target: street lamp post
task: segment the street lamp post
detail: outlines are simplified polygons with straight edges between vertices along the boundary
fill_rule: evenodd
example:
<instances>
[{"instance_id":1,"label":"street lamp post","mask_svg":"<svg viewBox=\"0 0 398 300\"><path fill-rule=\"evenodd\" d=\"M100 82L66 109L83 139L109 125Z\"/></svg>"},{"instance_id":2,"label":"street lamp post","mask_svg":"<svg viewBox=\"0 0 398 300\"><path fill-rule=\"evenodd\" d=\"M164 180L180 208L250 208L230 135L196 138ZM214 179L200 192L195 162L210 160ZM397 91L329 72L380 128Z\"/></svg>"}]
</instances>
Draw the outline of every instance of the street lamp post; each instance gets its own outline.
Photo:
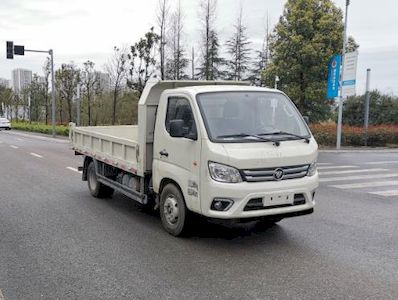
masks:
<instances>
[{"instance_id":1,"label":"street lamp post","mask_svg":"<svg viewBox=\"0 0 398 300\"><path fill-rule=\"evenodd\" d=\"M347 35L348 13L348 8L350 4L350 0L346 0L345 20L343 38L342 60L341 70L340 87L340 92L339 107L338 116L337 133L337 137L336 148L339 150L341 147L342 122L343 112L343 87L344 73L345 55L346 51Z\"/></svg>"}]
</instances>

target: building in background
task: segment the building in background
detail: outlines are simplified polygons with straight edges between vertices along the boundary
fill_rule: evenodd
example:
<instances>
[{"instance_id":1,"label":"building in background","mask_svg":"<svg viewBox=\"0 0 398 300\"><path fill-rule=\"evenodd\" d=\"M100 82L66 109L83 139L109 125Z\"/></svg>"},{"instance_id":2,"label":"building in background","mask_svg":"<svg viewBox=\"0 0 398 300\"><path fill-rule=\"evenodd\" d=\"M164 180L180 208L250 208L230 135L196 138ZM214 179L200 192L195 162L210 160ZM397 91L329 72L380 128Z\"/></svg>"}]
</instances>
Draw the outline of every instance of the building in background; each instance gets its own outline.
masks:
<instances>
[{"instance_id":1,"label":"building in background","mask_svg":"<svg viewBox=\"0 0 398 300\"><path fill-rule=\"evenodd\" d=\"M5 78L0 78L0 86L7 87L5 88L10 88L11 86L11 81Z\"/></svg>"},{"instance_id":2,"label":"building in background","mask_svg":"<svg viewBox=\"0 0 398 300\"><path fill-rule=\"evenodd\" d=\"M109 92L111 87L111 82L110 75L107 73L100 72L96 72L96 76L98 76L99 86L100 89L104 92Z\"/></svg>"},{"instance_id":3,"label":"building in background","mask_svg":"<svg viewBox=\"0 0 398 300\"><path fill-rule=\"evenodd\" d=\"M14 91L16 94L20 94L25 88L29 86L32 80L32 72L31 70L23 69L16 69L12 70L12 87Z\"/></svg>"}]
</instances>

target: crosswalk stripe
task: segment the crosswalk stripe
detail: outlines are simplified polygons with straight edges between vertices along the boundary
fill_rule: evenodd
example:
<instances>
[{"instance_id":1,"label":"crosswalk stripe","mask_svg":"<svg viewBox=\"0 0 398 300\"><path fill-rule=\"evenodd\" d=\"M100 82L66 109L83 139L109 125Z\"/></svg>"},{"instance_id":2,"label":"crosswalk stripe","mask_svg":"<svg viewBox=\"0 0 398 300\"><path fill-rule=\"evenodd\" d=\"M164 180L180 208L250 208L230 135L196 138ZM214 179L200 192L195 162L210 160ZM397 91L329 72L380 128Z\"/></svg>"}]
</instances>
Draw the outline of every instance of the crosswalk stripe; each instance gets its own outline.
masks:
<instances>
[{"instance_id":1,"label":"crosswalk stripe","mask_svg":"<svg viewBox=\"0 0 398 300\"><path fill-rule=\"evenodd\" d=\"M391 173L389 174L375 174L371 175L351 176L344 176L334 177L324 178L320 178L320 182L327 182L340 181L353 180L372 179L378 179L394 177L398 177L398 173Z\"/></svg>"},{"instance_id":2,"label":"crosswalk stripe","mask_svg":"<svg viewBox=\"0 0 398 300\"><path fill-rule=\"evenodd\" d=\"M386 191L372 192L369 193L377 195L390 197L391 196L398 196L398 190L390 190Z\"/></svg>"},{"instance_id":3,"label":"crosswalk stripe","mask_svg":"<svg viewBox=\"0 0 398 300\"><path fill-rule=\"evenodd\" d=\"M373 169L369 169L351 170L335 171L323 172L319 172L319 175L333 175L342 174L359 173L377 172L385 171L389 171L386 169L379 169L375 168Z\"/></svg>"},{"instance_id":4,"label":"crosswalk stripe","mask_svg":"<svg viewBox=\"0 0 398 300\"><path fill-rule=\"evenodd\" d=\"M368 162L364 164L370 165L385 164L387 164L398 163L398 161L377 161L373 162Z\"/></svg>"},{"instance_id":5,"label":"crosswalk stripe","mask_svg":"<svg viewBox=\"0 0 398 300\"><path fill-rule=\"evenodd\" d=\"M334 185L330 185L331 187L343 189L354 189L363 188L374 187L393 186L398 186L398 181L382 181L378 182L372 182L358 183L350 184Z\"/></svg>"},{"instance_id":6,"label":"crosswalk stripe","mask_svg":"<svg viewBox=\"0 0 398 300\"><path fill-rule=\"evenodd\" d=\"M359 168L359 166L347 165L344 165L340 166L330 166L322 167L318 167L318 170L322 170L337 169L342 169L355 168Z\"/></svg>"}]
</instances>

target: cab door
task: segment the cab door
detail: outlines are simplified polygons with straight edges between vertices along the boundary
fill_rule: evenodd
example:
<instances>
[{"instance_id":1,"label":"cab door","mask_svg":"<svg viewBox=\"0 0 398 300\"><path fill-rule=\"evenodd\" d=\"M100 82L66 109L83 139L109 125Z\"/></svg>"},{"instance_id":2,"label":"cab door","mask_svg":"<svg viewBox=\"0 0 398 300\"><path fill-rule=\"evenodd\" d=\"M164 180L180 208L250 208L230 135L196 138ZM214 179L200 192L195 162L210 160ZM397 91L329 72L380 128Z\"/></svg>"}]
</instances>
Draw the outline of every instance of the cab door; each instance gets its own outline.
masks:
<instances>
[{"instance_id":1,"label":"cab door","mask_svg":"<svg viewBox=\"0 0 398 300\"><path fill-rule=\"evenodd\" d=\"M199 188L201 141L200 134L196 127L197 121L194 111L188 97L184 96L168 96L166 93L161 100L158 108L154 139L153 170L154 185L155 191L158 190L161 180L165 178L171 179L178 183L184 196L187 207L191 210L197 212L201 212L199 197L200 186ZM172 137L170 134L170 122L174 120L182 120L185 137Z\"/></svg>"}]
</instances>

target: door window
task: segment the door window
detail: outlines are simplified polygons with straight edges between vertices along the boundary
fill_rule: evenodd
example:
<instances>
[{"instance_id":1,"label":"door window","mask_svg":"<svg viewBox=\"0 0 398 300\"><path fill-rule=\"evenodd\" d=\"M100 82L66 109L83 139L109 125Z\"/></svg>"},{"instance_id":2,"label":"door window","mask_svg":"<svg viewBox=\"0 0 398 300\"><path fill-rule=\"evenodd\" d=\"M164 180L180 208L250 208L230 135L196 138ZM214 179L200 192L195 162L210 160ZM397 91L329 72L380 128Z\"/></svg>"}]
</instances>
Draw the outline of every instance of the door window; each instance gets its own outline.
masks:
<instances>
[{"instance_id":1,"label":"door window","mask_svg":"<svg viewBox=\"0 0 398 300\"><path fill-rule=\"evenodd\" d=\"M196 132L196 128L192 110L188 100L184 98L176 97L172 97L168 99L167 112L165 126L167 131L170 133L170 121L175 120L184 120L184 130L187 134Z\"/></svg>"}]
</instances>

